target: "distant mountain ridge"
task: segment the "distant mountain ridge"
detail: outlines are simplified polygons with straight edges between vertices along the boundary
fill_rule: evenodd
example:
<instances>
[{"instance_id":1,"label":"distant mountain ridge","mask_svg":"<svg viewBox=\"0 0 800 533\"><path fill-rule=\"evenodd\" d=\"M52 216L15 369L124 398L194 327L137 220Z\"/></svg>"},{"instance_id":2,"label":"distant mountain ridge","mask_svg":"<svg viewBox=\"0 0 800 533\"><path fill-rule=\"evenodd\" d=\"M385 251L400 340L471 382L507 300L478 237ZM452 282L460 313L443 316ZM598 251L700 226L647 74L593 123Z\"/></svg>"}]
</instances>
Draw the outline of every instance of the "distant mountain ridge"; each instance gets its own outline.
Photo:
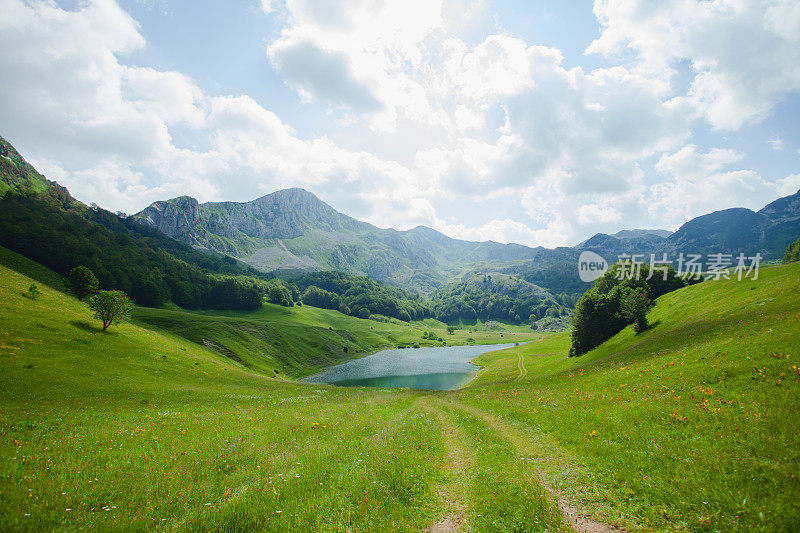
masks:
<instances>
[{"instance_id":1,"label":"distant mountain ridge","mask_svg":"<svg viewBox=\"0 0 800 533\"><path fill-rule=\"evenodd\" d=\"M730 208L699 216L683 224L676 232L669 234L634 230L635 235L628 232L620 238L621 231L613 236L599 233L575 247L580 250L590 250L606 255L644 253L670 254L689 253L705 254L720 253L736 255L743 253L751 256L759 252L765 260L777 260L781 258L789 245L800 235L800 191L792 195L775 200L757 212L746 208Z\"/></svg>"},{"instance_id":2,"label":"distant mountain ridge","mask_svg":"<svg viewBox=\"0 0 800 533\"><path fill-rule=\"evenodd\" d=\"M430 293L447 283L460 281L476 273L496 271L519 276L557 292L581 292L586 287L576 280L574 265L581 250L593 250L612 260L620 254L732 253L761 254L767 260L781 258L788 245L800 235L800 193L776 200L757 212L741 207L714 212L688 221L677 231L643 229L623 230L611 235L599 233L572 248L550 249L492 242L472 242L450 238L433 229L421 226L405 231L379 228L340 213L308 191L292 188L275 192L249 202L200 202L187 196L156 202L135 216L174 238L200 248L232 256L260 270L290 272L336 270L363 275L404 288Z\"/></svg>"},{"instance_id":3,"label":"distant mountain ridge","mask_svg":"<svg viewBox=\"0 0 800 533\"><path fill-rule=\"evenodd\" d=\"M455 240L423 225L407 231L378 228L338 212L311 193L298 187L275 192L249 202L211 202L202 204L187 196L156 202L135 216L172 237L197 247L233 256L261 270L277 271L341 270L349 273L366 275L378 280L426 292L477 270L489 268L495 270L534 258L538 250L521 245Z\"/></svg>"}]
</instances>

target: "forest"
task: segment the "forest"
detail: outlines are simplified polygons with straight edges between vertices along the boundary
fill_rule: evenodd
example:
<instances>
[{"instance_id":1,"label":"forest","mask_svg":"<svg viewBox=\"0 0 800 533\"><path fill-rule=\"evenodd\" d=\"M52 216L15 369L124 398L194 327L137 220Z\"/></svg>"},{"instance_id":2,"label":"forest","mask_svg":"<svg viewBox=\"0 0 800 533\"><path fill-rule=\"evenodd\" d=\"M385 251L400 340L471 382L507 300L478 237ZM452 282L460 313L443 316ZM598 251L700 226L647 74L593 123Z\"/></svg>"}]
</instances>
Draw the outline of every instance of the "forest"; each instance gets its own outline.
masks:
<instances>
[{"instance_id":1,"label":"forest","mask_svg":"<svg viewBox=\"0 0 800 533\"><path fill-rule=\"evenodd\" d=\"M252 276L254 272L233 259L199 252L131 219L126 219L99 208L90 208L73 199L62 187L52 187L42 194L21 188L8 191L0 198L0 245L36 261L65 276L75 267L83 265L92 270L99 280L100 290L122 290L139 305L157 307L169 301L187 309L255 309L261 306L262 296Z\"/></svg>"}]
</instances>

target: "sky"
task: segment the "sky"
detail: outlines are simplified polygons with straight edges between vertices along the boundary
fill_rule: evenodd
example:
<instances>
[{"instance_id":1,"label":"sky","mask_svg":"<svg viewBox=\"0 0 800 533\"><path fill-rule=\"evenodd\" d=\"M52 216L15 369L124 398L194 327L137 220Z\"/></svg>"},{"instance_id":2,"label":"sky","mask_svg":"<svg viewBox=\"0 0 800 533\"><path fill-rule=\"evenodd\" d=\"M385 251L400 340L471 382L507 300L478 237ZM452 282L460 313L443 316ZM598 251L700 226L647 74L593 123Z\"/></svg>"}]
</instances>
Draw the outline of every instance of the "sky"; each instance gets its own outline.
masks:
<instances>
[{"instance_id":1,"label":"sky","mask_svg":"<svg viewBox=\"0 0 800 533\"><path fill-rule=\"evenodd\" d=\"M0 131L39 171L68 188L78 200L133 214L155 201L188 194L202 201L247 201L286 187L304 187L341 212L376 225L404 230L423 224L456 238L548 246L573 245L596 233L635 228L675 229L694 216L729 207L758 208L800 189L800 2L793 0L610 0L555 2L536 0L251 0L208 1L142 0L39 1L0 0Z\"/></svg>"}]
</instances>

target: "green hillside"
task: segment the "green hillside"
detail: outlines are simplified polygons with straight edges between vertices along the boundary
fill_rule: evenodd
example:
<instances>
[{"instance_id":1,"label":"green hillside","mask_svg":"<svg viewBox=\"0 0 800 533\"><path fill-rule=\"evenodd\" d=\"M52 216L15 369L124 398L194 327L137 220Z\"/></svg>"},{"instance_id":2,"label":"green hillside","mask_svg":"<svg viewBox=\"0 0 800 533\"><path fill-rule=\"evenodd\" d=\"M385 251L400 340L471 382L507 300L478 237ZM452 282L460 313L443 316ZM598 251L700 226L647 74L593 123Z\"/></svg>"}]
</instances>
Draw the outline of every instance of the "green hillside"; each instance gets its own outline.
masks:
<instances>
[{"instance_id":1,"label":"green hillside","mask_svg":"<svg viewBox=\"0 0 800 533\"><path fill-rule=\"evenodd\" d=\"M267 307L255 313L202 313L139 309L134 322L100 333L85 304L59 291L60 278L16 255L4 253L0 276L0 529L272 530L359 531L552 531L616 525L632 530L797 530L800 513L800 424L796 416L799 394L800 263L762 269L759 281L706 282L662 296L648 317L656 326L637 336L629 328L582 357L568 358L569 334L538 335L532 343L481 357L484 369L468 389L447 393L306 385L260 375L223 351L198 345L196 335L211 335L252 367L279 368L281 364L313 365L320 361L257 354L258 339L237 334L244 323L255 330L269 324L299 354L307 354L308 328L344 339L338 332L351 330L353 344L377 342L395 330L411 332L439 327L431 318L411 326L358 319L319 309ZM24 296L34 278L44 293L35 301Z\"/></svg>"},{"instance_id":2,"label":"green hillside","mask_svg":"<svg viewBox=\"0 0 800 533\"><path fill-rule=\"evenodd\" d=\"M261 310L253 312L191 312L176 310L137 308L133 315L137 323L170 332L215 350L250 370L268 375L283 375L295 378L311 374L325 367L388 347L430 346L464 344L471 342L486 344L527 341L536 336L526 328L506 327L501 331L459 329L448 335L445 324L431 319L409 323L394 320L387 322L351 317L334 311L305 306L288 308L265 303ZM436 332L436 339L424 338L427 332Z\"/></svg>"},{"instance_id":3,"label":"green hillside","mask_svg":"<svg viewBox=\"0 0 800 533\"><path fill-rule=\"evenodd\" d=\"M800 525L800 420L796 417L800 396L800 264L762 269L758 281L707 282L662 296L647 318L657 326L638 336L629 328L582 357L568 358L569 338L565 332L520 347L482 356L484 369L472 385L488 385L460 392L451 399L490 412L539 444L530 445L543 459L544 480L576 495L597 514L616 522L658 529L727 530L745 527L771 531L795 531Z\"/></svg>"}]
</instances>

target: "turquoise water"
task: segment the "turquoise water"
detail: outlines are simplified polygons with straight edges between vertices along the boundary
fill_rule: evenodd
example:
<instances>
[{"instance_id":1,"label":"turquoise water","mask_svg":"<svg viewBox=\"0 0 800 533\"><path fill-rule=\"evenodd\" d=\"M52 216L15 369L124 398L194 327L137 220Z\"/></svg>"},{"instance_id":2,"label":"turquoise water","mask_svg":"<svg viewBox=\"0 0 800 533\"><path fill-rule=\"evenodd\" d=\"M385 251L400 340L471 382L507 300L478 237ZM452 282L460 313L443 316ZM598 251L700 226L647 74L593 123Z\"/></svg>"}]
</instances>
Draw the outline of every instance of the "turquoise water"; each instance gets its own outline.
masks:
<instances>
[{"instance_id":1,"label":"turquoise water","mask_svg":"<svg viewBox=\"0 0 800 533\"><path fill-rule=\"evenodd\" d=\"M510 347L514 344L502 344L500 345L479 345L408 349L394 349L384 350L368 356L328 368L321 372L303 379L303 381L311 383L325 383L343 386L387 387L400 387L416 389L441 390L454 390L466 384L477 372L480 368L469 361L481 354Z\"/></svg>"}]
</instances>

